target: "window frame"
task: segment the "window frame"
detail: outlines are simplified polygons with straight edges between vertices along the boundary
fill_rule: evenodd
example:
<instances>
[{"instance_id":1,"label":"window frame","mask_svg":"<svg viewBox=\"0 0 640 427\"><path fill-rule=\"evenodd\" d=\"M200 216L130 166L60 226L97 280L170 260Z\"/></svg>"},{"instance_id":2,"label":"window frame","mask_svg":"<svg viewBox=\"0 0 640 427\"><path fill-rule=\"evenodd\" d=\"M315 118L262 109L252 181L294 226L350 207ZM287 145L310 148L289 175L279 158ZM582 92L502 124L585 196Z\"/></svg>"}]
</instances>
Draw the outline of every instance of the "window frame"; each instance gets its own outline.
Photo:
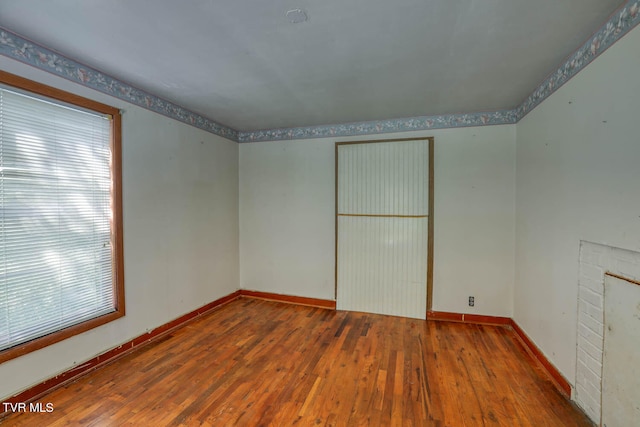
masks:
<instances>
[{"instance_id":1,"label":"window frame","mask_svg":"<svg viewBox=\"0 0 640 427\"><path fill-rule=\"evenodd\" d=\"M110 322L125 316L124 264L123 249L122 181L122 162L121 139L122 127L120 109L77 95L52 87L0 70L0 83L38 95L102 114L110 116L111 130L111 176L112 190L111 194L112 212L111 236L113 252L112 259L114 298L114 311L82 322L7 349L0 351L0 363L10 360L40 349Z\"/></svg>"}]
</instances>

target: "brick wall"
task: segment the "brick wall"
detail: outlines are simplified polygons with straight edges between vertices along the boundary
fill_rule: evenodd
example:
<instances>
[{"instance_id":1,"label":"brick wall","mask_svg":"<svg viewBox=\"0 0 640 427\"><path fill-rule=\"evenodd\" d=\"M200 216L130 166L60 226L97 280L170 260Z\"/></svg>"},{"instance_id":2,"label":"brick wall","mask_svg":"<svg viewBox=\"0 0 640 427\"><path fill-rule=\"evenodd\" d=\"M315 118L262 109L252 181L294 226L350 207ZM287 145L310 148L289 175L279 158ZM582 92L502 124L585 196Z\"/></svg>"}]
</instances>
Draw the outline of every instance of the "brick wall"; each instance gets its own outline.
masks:
<instances>
[{"instance_id":1,"label":"brick wall","mask_svg":"<svg viewBox=\"0 0 640 427\"><path fill-rule=\"evenodd\" d=\"M580 248L578 292L577 358L576 373L576 381L574 399L577 403L595 423L599 423L601 418L601 402L602 368L604 337L604 273L609 272L621 275L636 280L640 280L640 253L614 247L582 241Z\"/></svg>"}]
</instances>

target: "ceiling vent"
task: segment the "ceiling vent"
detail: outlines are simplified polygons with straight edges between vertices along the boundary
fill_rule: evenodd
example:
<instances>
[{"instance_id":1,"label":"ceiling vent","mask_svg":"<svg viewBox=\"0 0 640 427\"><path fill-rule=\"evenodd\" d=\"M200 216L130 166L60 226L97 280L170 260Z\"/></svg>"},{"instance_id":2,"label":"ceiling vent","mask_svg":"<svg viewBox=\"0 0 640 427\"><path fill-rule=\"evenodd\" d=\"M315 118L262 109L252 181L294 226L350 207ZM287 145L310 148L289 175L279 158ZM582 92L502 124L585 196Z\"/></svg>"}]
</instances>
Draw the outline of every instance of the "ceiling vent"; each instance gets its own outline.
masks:
<instances>
[{"instance_id":1,"label":"ceiling vent","mask_svg":"<svg viewBox=\"0 0 640 427\"><path fill-rule=\"evenodd\" d=\"M293 9L286 12L286 16L289 22L294 24L304 22L308 20L308 17L305 11L300 9Z\"/></svg>"}]
</instances>

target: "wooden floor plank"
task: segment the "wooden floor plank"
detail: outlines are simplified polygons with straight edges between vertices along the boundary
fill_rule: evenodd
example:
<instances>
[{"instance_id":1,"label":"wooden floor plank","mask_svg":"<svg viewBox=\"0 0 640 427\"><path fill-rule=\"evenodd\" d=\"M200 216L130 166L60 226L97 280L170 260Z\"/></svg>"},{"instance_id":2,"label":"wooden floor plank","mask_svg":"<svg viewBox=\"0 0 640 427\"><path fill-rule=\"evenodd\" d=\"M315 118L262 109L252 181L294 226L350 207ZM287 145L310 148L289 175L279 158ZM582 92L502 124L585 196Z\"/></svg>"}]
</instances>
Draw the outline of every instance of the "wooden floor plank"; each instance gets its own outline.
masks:
<instances>
[{"instance_id":1,"label":"wooden floor plank","mask_svg":"<svg viewBox=\"0 0 640 427\"><path fill-rule=\"evenodd\" d=\"M233 426L286 426L290 425L363 426L592 426L587 418L562 396L511 331L507 327L437 322L361 313L328 310L241 297L152 344L125 356L41 398L40 402L55 405L52 413L15 413L1 421L2 426Z\"/></svg>"}]
</instances>

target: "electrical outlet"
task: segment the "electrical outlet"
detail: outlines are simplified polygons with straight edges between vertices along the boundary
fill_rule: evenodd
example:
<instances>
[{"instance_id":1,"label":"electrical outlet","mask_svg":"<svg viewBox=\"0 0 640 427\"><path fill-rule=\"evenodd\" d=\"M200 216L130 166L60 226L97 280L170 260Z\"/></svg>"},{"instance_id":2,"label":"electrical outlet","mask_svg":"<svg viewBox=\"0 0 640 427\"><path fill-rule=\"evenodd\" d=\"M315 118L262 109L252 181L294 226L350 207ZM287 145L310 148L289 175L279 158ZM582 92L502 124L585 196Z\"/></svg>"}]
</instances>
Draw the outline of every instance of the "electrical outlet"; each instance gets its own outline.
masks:
<instances>
[{"instance_id":1,"label":"electrical outlet","mask_svg":"<svg viewBox=\"0 0 640 427\"><path fill-rule=\"evenodd\" d=\"M473 307L475 303L475 299L474 296L469 296L468 301L468 305L471 307Z\"/></svg>"}]
</instances>

